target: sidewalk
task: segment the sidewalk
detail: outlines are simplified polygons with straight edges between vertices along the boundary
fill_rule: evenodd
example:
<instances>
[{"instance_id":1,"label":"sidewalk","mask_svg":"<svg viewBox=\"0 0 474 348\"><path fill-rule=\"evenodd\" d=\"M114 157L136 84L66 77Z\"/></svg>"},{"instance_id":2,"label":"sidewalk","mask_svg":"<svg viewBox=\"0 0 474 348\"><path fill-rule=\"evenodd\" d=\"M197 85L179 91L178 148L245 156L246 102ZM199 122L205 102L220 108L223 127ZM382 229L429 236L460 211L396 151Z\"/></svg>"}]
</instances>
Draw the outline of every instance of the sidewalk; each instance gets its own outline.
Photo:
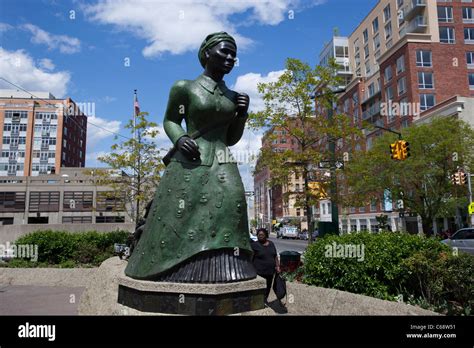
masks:
<instances>
[{"instance_id":1,"label":"sidewalk","mask_svg":"<svg viewBox=\"0 0 474 348\"><path fill-rule=\"evenodd\" d=\"M16 269L0 268L0 315L73 315L79 312L83 314L148 315L156 313L144 313L129 309L116 303L117 293L117 275L124 270L126 262L115 257L105 261L100 268L90 269ZM269 299L271 307L259 311L244 313L242 315L276 315L280 314L299 315L439 315L436 313L403 303L392 302L342 291L288 282L287 287L288 297L282 301L286 303L287 314L279 307L272 291ZM82 312L79 298L83 295L82 299L87 298L86 304L82 304ZM75 303L70 303L71 295L75 295Z\"/></svg>"}]
</instances>

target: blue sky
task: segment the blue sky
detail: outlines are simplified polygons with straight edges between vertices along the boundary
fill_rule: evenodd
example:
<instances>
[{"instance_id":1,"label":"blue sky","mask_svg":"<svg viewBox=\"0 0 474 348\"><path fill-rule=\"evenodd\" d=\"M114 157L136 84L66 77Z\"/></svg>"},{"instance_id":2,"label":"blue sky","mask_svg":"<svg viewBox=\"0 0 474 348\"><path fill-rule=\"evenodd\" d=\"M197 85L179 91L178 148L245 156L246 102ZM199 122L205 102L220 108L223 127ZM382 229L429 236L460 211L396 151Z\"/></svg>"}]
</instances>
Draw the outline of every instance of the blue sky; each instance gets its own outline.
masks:
<instances>
[{"instance_id":1,"label":"blue sky","mask_svg":"<svg viewBox=\"0 0 474 348\"><path fill-rule=\"evenodd\" d=\"M177 79L195 79L202 71L197 59L197 49L206 35L211 32L223 30L235 35L237 40L239 64L225 79L228 86L234 86L239 92L247 92L251 97L251 108L257 108L261 103L256 92L256 82L276 79L287 57L294 57L315 65L324 42L330 40L334 27L338 28L341 35L349 35L378 0L254 0L198 1L176 0L116 1L0 0L0 75L28 90L48 90L58 97L69 96L77 102L95 103L95 115L89 121L128 136L123 127L133 113L133 90L137 88L141 110L150 112L150 119L161 125L170 87ZM108 152L113 141L113 134L89 125L86 166L97 166L97 154ZM259 134L247 132L237 149L256 151L260 145ZM241 168L246 186L252 185L248 169ZM164 134L157 140L162 148L170 145ZM124 66L128 57L131 66ZM1 83L0 88L12 88Z\"/></svg>"}]
</instances>

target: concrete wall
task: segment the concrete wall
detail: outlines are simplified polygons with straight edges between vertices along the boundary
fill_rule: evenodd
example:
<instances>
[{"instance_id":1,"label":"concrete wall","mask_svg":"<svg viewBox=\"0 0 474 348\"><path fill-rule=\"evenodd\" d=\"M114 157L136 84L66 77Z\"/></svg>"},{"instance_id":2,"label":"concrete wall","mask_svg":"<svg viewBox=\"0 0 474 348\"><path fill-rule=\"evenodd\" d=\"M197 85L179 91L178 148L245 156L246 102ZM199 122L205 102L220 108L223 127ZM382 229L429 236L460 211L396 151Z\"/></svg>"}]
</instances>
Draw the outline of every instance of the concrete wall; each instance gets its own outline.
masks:
<instances>
[{"instance_id":1,"label":"concrete wall","mask_svg":"<svg viewBox=\"0 0 474 348\"><path fill-rule=\"evenodd\" d=\"M7 241L12 243L20 237L32 232L40 230L51 230L75 232L97 231L100 232L110 232L118 230L125 230L131 232L133 232L135 228L135 224L131 223L104 223L96 224L40 224L18 225L8 225L0 226L0 244L5 244Z\"/></svg>"}]
</instances>

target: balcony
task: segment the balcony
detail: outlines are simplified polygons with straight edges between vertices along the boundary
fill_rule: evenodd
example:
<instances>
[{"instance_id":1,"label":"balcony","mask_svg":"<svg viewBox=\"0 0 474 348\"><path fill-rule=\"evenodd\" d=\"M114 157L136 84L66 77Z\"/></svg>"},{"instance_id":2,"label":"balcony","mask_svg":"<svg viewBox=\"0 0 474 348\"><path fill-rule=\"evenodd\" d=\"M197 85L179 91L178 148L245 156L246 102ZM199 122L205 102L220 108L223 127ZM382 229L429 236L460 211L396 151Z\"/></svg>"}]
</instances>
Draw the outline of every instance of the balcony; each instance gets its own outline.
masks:
<instances>
[{"instance_id":1,"label":"balcony","mask_svg":"<svg viewBox=\"0 0 474 348\"><path fill-rule=\"evenodd\" d=\"M409 4L405 12L404 16L404 20L408 22L416 16L421 14L426 7L426 0L412 0Z\"/></svg>"},{"instance_id":2,"label":"balcony","mask_svg":"<svg viewBox=\"0 0 474 348\"><path fill-rule=\"evenodd\" d=\"M377 97L381 96L381 92L380 88L377 87L372 93L369 92L365 93L364 97L361 104L365 104L372 100L376 97Z\"/></svg>"},{"instance_id":3,"label":"balcony","mask_svg":"<svg viewBox=\"0 0 474 348\"><path fill-rule=\"evenodd\" d=\"M420 16L415 17L409 24L407 28L407 33L422 33L426 31L428 24L425 16L420 15Z\"/></svg>"},{"instance_id":4,"label":"balcony","mask_svg":"<svg viewBox=\"0 0 474 348\"><path fill-rule=\"evenodd\" d=\"M375 104L362 113L362 120L364 120L364 121L380 114L380 103L377 103Z\"/></svg>"}]
</instances>

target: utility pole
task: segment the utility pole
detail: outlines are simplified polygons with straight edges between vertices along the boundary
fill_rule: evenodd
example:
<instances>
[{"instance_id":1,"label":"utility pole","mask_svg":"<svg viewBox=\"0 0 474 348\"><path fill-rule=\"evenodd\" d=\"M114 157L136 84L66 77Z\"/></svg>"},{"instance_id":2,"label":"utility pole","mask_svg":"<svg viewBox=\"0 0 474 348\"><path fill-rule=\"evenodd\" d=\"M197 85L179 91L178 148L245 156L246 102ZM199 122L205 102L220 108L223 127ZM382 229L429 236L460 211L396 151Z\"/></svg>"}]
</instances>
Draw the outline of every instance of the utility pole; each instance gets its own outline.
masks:
<instances>
[{"instance_id":1,"label":"utility pole","mask_svg":"<svg viewBox=\"0 0 474 348\"><path fill-rule=\"evenodd\" d=\"M474 203L473 202L473 195L472 188L471 183L472 185L470 169L469 171L468 169L467 173L467 179L469 199L470 204ZM473 213L470 217L470 226L473 227L474 227L474 215Z\"/></svg>"}]
</instances>

